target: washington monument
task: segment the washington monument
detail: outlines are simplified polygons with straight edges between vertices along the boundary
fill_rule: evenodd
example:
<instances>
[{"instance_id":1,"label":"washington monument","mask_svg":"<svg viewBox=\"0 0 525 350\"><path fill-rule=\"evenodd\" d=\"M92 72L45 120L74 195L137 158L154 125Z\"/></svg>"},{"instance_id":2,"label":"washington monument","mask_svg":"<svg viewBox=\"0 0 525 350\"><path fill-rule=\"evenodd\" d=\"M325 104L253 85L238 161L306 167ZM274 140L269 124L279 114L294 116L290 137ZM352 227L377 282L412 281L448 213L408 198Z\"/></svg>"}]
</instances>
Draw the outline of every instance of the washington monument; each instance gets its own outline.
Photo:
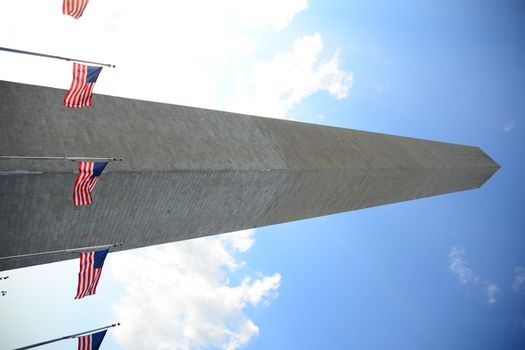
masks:
<instances>
[{"instance_id":1,"label":"washington monument","mask_svg":"<svg viewBox=\"0 0 525 350\"><path fill-rule=\"evenodd\" d=\"M71 199L77 164L70 161L0 159L0 257L46 251L124 242L123 250L269 225L481 187L500 167L479 148L375 133L236 114L232 113L99 95L95 96L93 106L81 110L63 107L64 90L2 81L0 85L0 155L118 157L124 161L109 163L93 193L94 204L75 208ZM1 270L73 258L77 255L59 254L52 256L0 261Z\"/></svg>"}]
</instances>

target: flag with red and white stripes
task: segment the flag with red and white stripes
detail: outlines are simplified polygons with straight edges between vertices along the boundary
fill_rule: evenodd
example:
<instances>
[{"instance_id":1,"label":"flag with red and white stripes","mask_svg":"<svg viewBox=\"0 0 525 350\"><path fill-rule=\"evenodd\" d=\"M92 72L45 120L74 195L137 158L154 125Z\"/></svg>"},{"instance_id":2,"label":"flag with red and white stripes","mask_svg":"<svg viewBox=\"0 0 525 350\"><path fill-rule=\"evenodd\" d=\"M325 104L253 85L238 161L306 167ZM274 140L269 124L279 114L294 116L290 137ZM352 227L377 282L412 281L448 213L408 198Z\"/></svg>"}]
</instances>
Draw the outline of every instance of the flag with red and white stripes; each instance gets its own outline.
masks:
<instances>
[{"instance_id":1,"label":"flag with red and white stripes","mask_svg":"<svg viewBox=\"0 0 525 350\"><path fill-rule=\"evenodd\" d=\"M106 166L108 162L79 162L78 173L77 177L74 184L73 199L73 204L76 206L87 205L93 203L92 192L102 172Z\"/></svg>"},{"instance_id":2,"label":"flag with red and white stripes","mask_svg":"<svg viewBox=\"0 0 525 350\"><path fill-rule=\"evenodd\" d=\"M68 107L79 108L92 105L93 89L96 81L103 67L89 66L77 63L73 63L73 78L70 89L69 89L64 98L64 105Z\"/></svg>"},{"instance_id":3,"label":"flag with red and white stripes","mask_svg":"<svg viewBox=\"0 0 525 350\"><path fill-rule=\"evenodd\" d=\"M102 272L102 268L109 249L90 252L80 253L80 270L78 276L78 281L77 292L75 299L85 298L85 296L94 295Z\"/></svg>"},{"instance_id":4,"label":"flag with red and white stripes","mask_svg":"<svg viewBox=\"0 0 525 350\"><path fill-rule=\"evenodd\" d=\"M106 334L107 330L103 330L103 331L83 336L78 337L78 350L98 350L102 342L104 337Z\"/></svg>"},{"instance_id":5,"label":"flag with red and white stripes","mask_svg":"<svg viewBox=\"0 0 525 350\"><path fill-rule=\"evenodd\" d=\"M77 19L81 17L89 1L90 0L63 0L63 7L62 5L63 14L71 16Z\"/></svg>"}]
</instances>

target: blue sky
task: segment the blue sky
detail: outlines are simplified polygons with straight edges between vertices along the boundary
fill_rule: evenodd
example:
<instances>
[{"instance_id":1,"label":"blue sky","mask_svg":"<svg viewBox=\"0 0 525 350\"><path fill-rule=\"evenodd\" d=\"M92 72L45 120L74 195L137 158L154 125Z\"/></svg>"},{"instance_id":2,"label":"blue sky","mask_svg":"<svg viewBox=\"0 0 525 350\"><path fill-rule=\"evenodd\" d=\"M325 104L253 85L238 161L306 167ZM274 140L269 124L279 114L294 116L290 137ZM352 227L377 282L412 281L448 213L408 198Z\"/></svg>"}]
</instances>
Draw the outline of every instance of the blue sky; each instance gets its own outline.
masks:
<instances>
[{"instance_id":1,"label":"blue sky","mask_svg":"<svg viewBox=\"0 0 525 350\"><path fill-rule=\"evenodd\" d=\"M207 239L109 256L97 295L74 302L77 261L68 262L6 272L11 277L0 285L9 295L0 298L0 348L10 348L120 321L120 331L110 331L101 349L134 349L141 337L172 341L170 348L326 349L503 349L521 349L525 344L525 222L523 209L525 165L524 112L525 51L523 46L525 6L519 1L271 1L251 3L256 11L233 0L204 12L205 2L184 6L155 0L149 10L140 1L91 1L83 17L77 21L60 15L60 0L27 1L35 7L35 14L27 14L26 6L10 0L0 4L0 46L111 61L118 69L103 71L95 89L100 93L279 117L321 124L479 146L502 166L500 170L480 189L267 227L232 238ZM13 56L0 54L0 79L66 88L69 84L70 65L59 61ZM77 34L92 38L89 45L61 42L61 35L71 39ZM67 341L46 348L69 349L76 345ZM162 348L167 343L151 342L148 348ZM183 36L178 23L188 27ZM140 267L135 276L128 267Z\"/></svg>"}]
</instances>

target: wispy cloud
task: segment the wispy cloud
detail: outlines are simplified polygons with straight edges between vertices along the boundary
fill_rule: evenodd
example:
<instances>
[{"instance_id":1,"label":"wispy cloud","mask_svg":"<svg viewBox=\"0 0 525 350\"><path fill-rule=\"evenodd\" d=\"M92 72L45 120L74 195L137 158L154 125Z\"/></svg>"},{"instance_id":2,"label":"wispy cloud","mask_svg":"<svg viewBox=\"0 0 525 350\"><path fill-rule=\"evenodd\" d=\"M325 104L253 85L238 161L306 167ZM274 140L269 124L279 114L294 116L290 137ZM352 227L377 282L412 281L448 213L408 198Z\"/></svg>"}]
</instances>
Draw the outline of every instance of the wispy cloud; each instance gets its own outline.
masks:
<instances>
[{"instance_id":1,"label":"wispy cloud","mask_svg":"<svg viewBox=\"0 0 525 350\"><path fill-rule=\"evenodd\" d=\"M123 319L127 321L113 333L118 343L126 349L182 349L209 348L236 349L246 344L259 333L259 328L244 312L245 308L268 304L276 297L282 276L278 273L268 276L249 274L242 269L245 263L238 258L239 254L250 249L254 245L253 229L217 237L210 237L169 244L145 250L141 253L125 252L117 254L113 260L112 271L115 278L122 284L125 291L120 300L112 305L117 319Z\"/></svg>"},{"instance_id":2,"label":"wispy cloud","mask_svg":"<svg viewBox=\"0 0 525 350\"><path fill-rule=\"evenodd\" d=\"M525 329L525 318L522 316L519 315L515 317L514 321L514 325L516 328Z\"/></svg>"},{"instance_id":3,"label":"wispy cloud","mask_svg":"<svg viewBox=\"0 0 525 350\"><path fill-rule=\"evenodd\" d=\"M516 126L516 124L514 120L512 120L506 124L504 128L505 133L506 132L509 132L513 130Z\"/></svg>"},{"instance_id":4,"label":"wispy cloud","mask_svg":"<svg viewBox=\"0 0 525 350\"><path fill-rule=\"evenodd\" d=\"M487 301L490 305L491 304L495 303L496 299L495 300L496 295L499 291L499 289L496 285L492 283L486 282L486 291Z\"/></svg>"},{"instance_id":5,"label":"wispy cloud","mask_svg":"<svg viewBox=\"0 0 525 350\"><path fill-rule=\"evenodd\" d=\"M525 268L519 266L515 268L515 275L513 283L513 290L516 292L520 291L525 285Z\"/></svg>"},{"instance_id":6,"label":"wispy cloud","mask_svg":"<svg viewBox=\"0 0 525 350\"><path fill-rule=\"evenodd\" d=\"M382 82L377 82L372 85L372 86L374 90L378 95L382 94L388 90L390 89L390 83L389 83L385 81L380 81Z\"/></svg>"},{"instance_id":7,"label":"wispy cloud","mask_svg":"<svg viewBox=\"0 0 525 350\"><path fill-rule=\"evenodd\" d=\"M449 256L450 260L450 269L457 277L463 284L472 283L476 283L479 281L479 277L475 275L473 271L465 264L464 257L465 253L462 247L456 246L452 246Z\"/></svg>"},{"instance_id":8,"label":"wispy cloud","mask_svg":"<svg viewBox=\"0 0 525 350\"><path fill-rule=\"evenodd\" d=\"M496 301L496 296L500 291L499 287L495 284L480 278L466 263L464 258L465 252L463 248L456 245L451 248L449 255L449 259L450 263L449 268L456 276L461 283L466 284L471 284L480 286L489 304L494 304Z\"/></svg>"}]
</instances>

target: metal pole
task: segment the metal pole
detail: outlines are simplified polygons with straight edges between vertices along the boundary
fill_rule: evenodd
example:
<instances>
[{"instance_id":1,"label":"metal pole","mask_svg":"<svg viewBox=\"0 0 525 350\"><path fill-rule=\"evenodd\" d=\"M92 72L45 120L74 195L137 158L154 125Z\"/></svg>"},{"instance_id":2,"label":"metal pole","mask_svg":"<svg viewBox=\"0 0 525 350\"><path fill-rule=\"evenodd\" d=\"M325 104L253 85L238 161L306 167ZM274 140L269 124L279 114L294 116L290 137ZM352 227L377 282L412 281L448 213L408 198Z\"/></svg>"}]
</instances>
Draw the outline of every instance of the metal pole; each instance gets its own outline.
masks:
<instances>
[{"instance_id":1,"label":"metal pole","mask_svg":"<svg viewBox=\"0 0 525 350\"><path fill-rule=\"evenodd\" d=\"M113 161L122 161L122 158L110 157L72 157L66 156L62 157L58 156L1 156L0 154L0 159L9 159L32 160L64 160L77 161L90 160Z\"/></svg>"},{"instance_id":2,"label":"metal pole","mask_svg":"<svg viewBox=\"0 0 525 350\"><path fill-rule=\"evenodd\" d=\"M21 350L28 349L40 346L59 341L63 340L76 338L82 335L110 328L115 327L120 325L120 323L116 323L118 324L114 324L107 326L91 330L70 335L59 338L38 343L18 348L14 349L15 350Z\"/></svg>"},{"instance_id":3,"label":"metal pole","mask_svg":"<svg viewBox=\"0 0 525 350\"><path fill-rule=\"evenodd\" d=\"M115 65L102 63L95 62L82 60L70 58L53 55L39 53L28 51L14 49L2 47L0 47L0 50L15 53L24 54L43 57L63 60L70 61L74 61L84 63L92 64L114 68L116 67Z\"/></svg>"},{"instance_id":4,"label":"metal pole","mask_svg":"<svg viewBox=\"0 0 525 350\"><path fill-rule=\"evenodd\" d=\"M123 242L119 242L121 243L114 243L114 244L94 246L77 248L60 250L43 252L18 255L12 256L0 257L0 260L4 260L20 258L31 257L36 256L53 254L62 253L73 253L80 252L88 250L92 250L108 248L119 246L123 246Z\"/></svg>"}]
</instances>

